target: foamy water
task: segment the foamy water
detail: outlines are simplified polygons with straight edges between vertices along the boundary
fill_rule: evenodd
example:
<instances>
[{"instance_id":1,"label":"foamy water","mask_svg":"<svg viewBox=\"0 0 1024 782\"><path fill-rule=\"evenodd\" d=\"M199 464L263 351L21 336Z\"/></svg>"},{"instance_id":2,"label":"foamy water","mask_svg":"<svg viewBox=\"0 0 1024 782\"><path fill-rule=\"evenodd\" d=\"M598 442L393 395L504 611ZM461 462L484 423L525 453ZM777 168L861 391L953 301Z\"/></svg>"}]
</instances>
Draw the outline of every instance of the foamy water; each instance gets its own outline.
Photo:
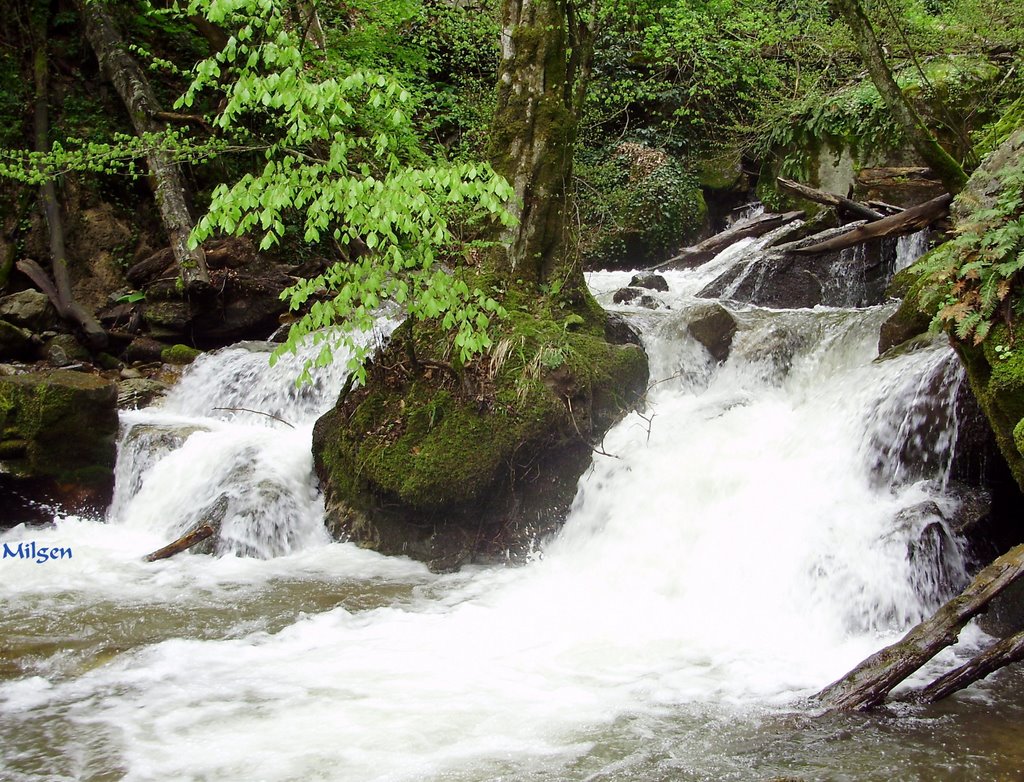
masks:
<instances>
[{"instance_id":1,"label":"foamy water","mask_svg":"<svg viewBox=\"0 0 1024 782\"><path fill-rule=\"evenodd\" d=\"M1 538L73 547L74 560L44 566L4 561L0 586L7 612L0 624L14 653L0 684L0 778L13 779L242 780L748 779L800 770L798 746L806 698L927 614L947 595L936 585L963 577L961 560L933 562L909 556L921 528L893 523L900 512L928 500L951 509L958 501L946 492L947 451L957 435L954 406L928 379L960 382L952 352L940 346L875 363L878 327L893 308L770 311L727 302L739 326L729 359L718 365L688 333L687 324L703 305L692 296L729 263L748 263L742 248L702 269L670 273L659 311L621 308L643 330L655 382L646 407L612 428L581 485L566 527L526 566L434 575L419 564L328 541L311 468L308 439L314 417L332 404L345 377L340 372L311 391L295 392L287 375L266 374L261 354L236 348L202 359L163 407L125 414L117 499L107 522L69 518L46 530L15 529ZM153 564L139 558L186 528L222 497L228 505L219 557L188 554ZM588 281L605 304L629 275L602 272ZM902 761L875 759L858 778L894 779ZM912 439L923 467L909 476L898 459ZM775 754L789 765L775 769L768 735L787 736ZM839 759L844 754L812 746L806 752ZM932 432L920 438L925 405Z\"/></svg>"}]
</instances>

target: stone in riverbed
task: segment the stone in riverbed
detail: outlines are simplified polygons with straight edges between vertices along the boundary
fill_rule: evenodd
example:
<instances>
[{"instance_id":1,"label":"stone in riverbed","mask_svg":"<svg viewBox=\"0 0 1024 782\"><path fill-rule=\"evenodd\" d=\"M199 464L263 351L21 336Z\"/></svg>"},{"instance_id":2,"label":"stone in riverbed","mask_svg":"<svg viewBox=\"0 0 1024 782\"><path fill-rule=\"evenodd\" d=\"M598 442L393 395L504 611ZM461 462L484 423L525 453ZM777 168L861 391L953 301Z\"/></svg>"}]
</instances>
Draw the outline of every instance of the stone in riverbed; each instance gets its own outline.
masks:
<instances>
[{"instance_id":1,"label":"stone in riverbed","mask_svg":"<svg viewBox=\"0 0 1024 782\"><path fill-rule=\"evenodd\" d=\"M687 328L692 337L704 346L716 361L723 362L728 358L737 326L735 319L725 308L716 303L706 307L696 318L689 323Z\"/></svg>"},{"instance_id":2,"label":"stone in riverbed","mask_svg":"<svg viewBox=\"0 0 1024 782\"><path fill-rule=\"evenodd\" d=\"M43 502L55 502L69 512L102 512L109 503L112 492L118 422L116 405L117 389L113 383L99 376L77 372L58 370L0 377L0 471L32 491Z\"/></svg>"},{"instance_id":3,"label":"stone in riverbed","mask_svg":"<svg viewBox=\"0 0 1024 782\"><path fill-rule=\"evenodd\" d=\"M634 275L629 284L630 287L641 288L663 292L669 291L669 286L666 280L662 275L656 274L642 274L640 275Z\"/></svg>"},{"instance_id":4,"label":"stone in riverbed","mask_svg":"<svg viewBox=\"0 0 1024 782\"><path fill-rule=\"evenodd\" d=\"M25 290L0 298L0 317L12 324L36 332L40 332L55 327L60 321L58 314L45 294L34 290Z\"/></svg>"}]
</instances>

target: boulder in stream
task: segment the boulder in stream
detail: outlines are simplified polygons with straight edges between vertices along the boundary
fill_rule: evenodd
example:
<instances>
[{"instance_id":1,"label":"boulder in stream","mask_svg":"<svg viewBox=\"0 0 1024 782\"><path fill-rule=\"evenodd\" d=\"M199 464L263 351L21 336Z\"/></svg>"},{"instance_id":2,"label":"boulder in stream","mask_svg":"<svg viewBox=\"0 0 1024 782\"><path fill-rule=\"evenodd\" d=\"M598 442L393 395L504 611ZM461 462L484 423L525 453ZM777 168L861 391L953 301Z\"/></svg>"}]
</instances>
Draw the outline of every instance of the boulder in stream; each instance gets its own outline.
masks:
<instances>
[{"instance_id":1,"label":"boulder in stream","mask_svg":"<svg viewBox=\"0 0 1024 782\"><path fill-rule=\"evenodd\" d=\"M687 326L690 335L704 346L716 361L723 362L728 358L731 348L733 338L737 330L737 324L735 319L721 304L713 303L703 308Z\"/></svg>"},{"instance_id":2,"label":"boulder in stream","mask_svg":"<svg viewBox=\"0 0 1024 782\"><path fill-rule=\"evenodd\" d=\"M58 370L0 377L0 470L44 499L56 503L69 512L103 512L110 500L113 486L118 426L116 385L102 377L79 372Z\"/></svg>"},{"instance_id":3,"label":"boulder in stream","mask_svg":"<svg viewBox=\"0 0 1024 782\"><path fill-rule=\"evenodd\" d=\"M368 368L369 384L344 391L336 407L318 420L313 433L314 465L325 495L328 523L332 533L386 554L401 554L425 561L435 570L449 570L471 561L502 560L529 552L535 540L554 531L566 517L580 478L606 430L645 394L648 378L646 354L635 344L609 344L603 322L566 327L565 321L539 318L526 311L504 320L492 356L456 370L439 358L423 354L423 346L437 343L436 335L412 331L412 324L402 325ZM415 341L418 367L410 364L411 341Z\"/></svg>"},{"instance_id":4,"label":"boulder in stream","mask_svg":"<svg viewBox=\"0 0 1024 782\"><path fill-rule=\"evenodd\" d=\"M830 229L819 234L755 253L749 262L733 265L705 287L698 295L707 298L729 299L771 308L789 309L810 308L817 306L858 307L878 304L883 300L885 288L896 258L895 243L887 240L875 240L847 250L807 256L792 251L824 240L836 232Z\"/></svg>"}]
</instances>

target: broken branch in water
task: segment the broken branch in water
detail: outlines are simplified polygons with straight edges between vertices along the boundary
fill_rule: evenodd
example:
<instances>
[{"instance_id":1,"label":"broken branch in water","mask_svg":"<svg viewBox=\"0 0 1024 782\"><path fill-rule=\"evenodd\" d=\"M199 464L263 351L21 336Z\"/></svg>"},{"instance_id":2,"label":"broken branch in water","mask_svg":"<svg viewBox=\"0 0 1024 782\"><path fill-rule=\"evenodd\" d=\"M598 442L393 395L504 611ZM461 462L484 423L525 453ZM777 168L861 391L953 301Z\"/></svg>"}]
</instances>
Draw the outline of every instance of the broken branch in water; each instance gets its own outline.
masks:
<instances>
[{"instance_id":1,"label":"broken branch in water","mask_svg":"<svg viewBox=\"0 0 1024 782\"><path fill-rule=\"evenodd\" d=\"M294 429L294 425L274 414L242 407L214 407L213 410L218 411L223 411L246 412L265 416L282 423Z\"/></svg>"},{"instance_id":2,"label":"broken branch in water","mask_svg":"<svg viewBox=\"0 0 1024 782\"><path fill-rule=\"evenodd\" d=\"M150 562L165 559L186 550L214 535L214 527L209 524L203 524L194 528L170 544L147 555L143 560Z\"/></svg>"},{"instance_id":3,"label":"broken branch in water","mask_svg":"<svg viewBox=\"0 0 1024 782\"><path fill-rule=\"evenodd\" d=\"M1002 555L981 571L963 591L906 634L902 640L881 650L865 660L843 677L818 693L816 698L829 709L846 711L870 709L881 703L892 689L924 665L943 649L955 643L961 629L974 617L984 611L992 599L1024 574L1024 543Z\"/></svg>"}]
</instances>

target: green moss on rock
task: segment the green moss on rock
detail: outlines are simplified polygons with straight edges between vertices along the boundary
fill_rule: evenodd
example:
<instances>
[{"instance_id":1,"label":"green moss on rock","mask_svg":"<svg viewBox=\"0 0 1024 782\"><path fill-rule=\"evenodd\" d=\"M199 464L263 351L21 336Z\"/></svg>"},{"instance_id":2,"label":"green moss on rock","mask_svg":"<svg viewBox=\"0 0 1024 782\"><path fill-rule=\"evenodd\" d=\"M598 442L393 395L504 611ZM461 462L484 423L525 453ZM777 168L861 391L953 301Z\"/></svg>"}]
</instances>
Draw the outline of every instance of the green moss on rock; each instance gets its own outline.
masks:
<instances>
[{"instance_id":1,"label":"green moss on rock","mask_svg":"<svg viewBox=\"0 0 1024 782\"><path fill-rule=\"evenodd\" d=\"M920 267L923 259L897 273L886 290L887 297L901 299L900 305L896 312L882 324L880 331L879 346L879 354L884 353L897 346L927 332L931 323L934 313L923 310L920 303L920 293L925 280Z\"/></svg>"},{"instance_id":2,"label":"green moss on rock","mask_svg":"<svg viewBox=\"0 0 1024 782\"><path fill-rule=\"evenodd\" d=\"M1016 326L1011 344L1009 329L1003 324L995 326L983 346L957 345L957 351L963 361L971 388L992 428L999 448L1018 484L1024 492L1024 453L1021 449L1024 418L1024 336L1024 327ZM1007 357L997 354L996 345L1017 345Z\"/></svg>"},{"instance_id":3,"label":"green moss on rock","mask_svg":"<svg viewBox=\"0 0 1024 782\"><path fill-rule=\"evenodd\" d=\"M501 322L490 357L461 368L445 360L444 336L426 325L403 325L370 367L368 387L351 390L315 426L313 448L316 468L327 496L330 521L337 533L383 552L409 554L444 570L480 555L512 548L564 518L579 478L592 456L588 442L597 442L607 428L642 396L647 382L647 357L637 345L612 345L604 340L602 325L552 311L547 298L534 298L532 304L505 303L510 315Z\"/></svg>"},{"instance_id":4,"label":"green moss on rock","mask_svg":"<svg viewBox=\"0 0 1024 782\"><path fill-rule=\"evenodd\" d=\"M4 471L26 478L50 480L66 496L76 498L69 506L70 510L100 510L106 506L112 489L118 427L116 386L103 378L85 373L57 371L0 377L0 451Z\"/></svg>"},{"instance_id":5,"label":"green moss on rock","mask_svg":"<svg viewBox=\"0 0 1024 782\"><path fill-rule=\"evenodd\" d=\"M183 344L176 344L161 351L161 359L164 363L176 365L186 365L191 363L203 353L196 349Z\"/></svg>"}]
</instances>

